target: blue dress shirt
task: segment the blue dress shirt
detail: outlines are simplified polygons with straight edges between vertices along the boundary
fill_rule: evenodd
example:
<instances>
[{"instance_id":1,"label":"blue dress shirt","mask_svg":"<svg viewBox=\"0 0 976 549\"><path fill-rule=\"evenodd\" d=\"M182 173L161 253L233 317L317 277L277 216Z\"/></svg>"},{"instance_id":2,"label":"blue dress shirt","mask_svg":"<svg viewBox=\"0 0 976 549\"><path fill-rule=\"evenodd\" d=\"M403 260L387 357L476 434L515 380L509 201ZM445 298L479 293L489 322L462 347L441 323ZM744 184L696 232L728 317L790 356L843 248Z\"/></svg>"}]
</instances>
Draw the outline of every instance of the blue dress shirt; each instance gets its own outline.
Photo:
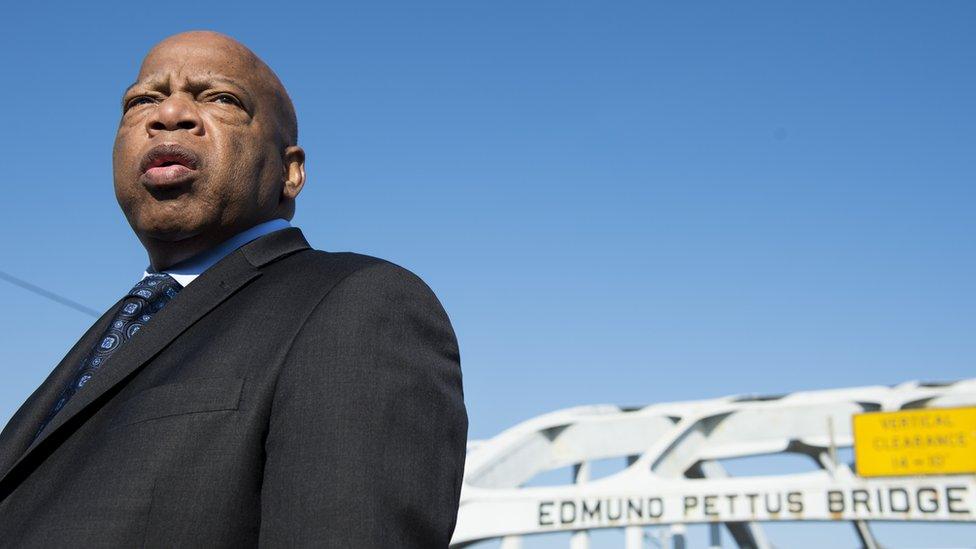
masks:
<instances>
[{"instance_id":1,"label":"blue dress shirt","mask_svg":"<svg viewBox=\"0 0 976 549\"><path fill-rule=\"evenodd\" d=\"M214 247L178 263L163 271L171 276L184 287L188 285L207 269L235 250L253 240L272 232L292 226L287 220L280 218L261 223L242 232ZM147 277L153 271L150 266L144 271L143 278Z\"/></svg>"}]
</instances>

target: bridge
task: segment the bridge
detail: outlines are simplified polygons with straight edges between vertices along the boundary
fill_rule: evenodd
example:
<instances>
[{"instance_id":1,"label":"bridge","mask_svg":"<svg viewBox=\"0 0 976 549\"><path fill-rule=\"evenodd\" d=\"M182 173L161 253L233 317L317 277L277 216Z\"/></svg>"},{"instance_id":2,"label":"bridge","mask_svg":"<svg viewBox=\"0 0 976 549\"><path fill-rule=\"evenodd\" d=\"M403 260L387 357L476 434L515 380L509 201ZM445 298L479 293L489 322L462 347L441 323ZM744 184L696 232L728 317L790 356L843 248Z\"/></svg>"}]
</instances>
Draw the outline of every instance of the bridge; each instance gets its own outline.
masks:
<instances>
[{"instance_id":1,"label":"bridge","mask_svg":"<svg viewBox=\"0 0 976 549\"><path fill-rule=\"evenodd\" d=\"M976 378L950 383L919 383L801 392L771 396L738 396L628 408L611 405L590 405L561 410L530 419L486 440L469 442L458 521L451 547L459 549L484 540L501 540L501 549L520 549L524 536L571 532L570 549L590 549L590 531L605 528L623 529L625 549L642 549L647 528L664 526L675 549L685 547L684 530L688 524L708 524L713 547L717 547L724 528L739 547L770 548L762 524L777 521L848 521L865 548L879 547L867 521L976 521L976 477L972 474L898 474L867 476L848 460L855 447L854 417L871 412L944 410L976 406ZM787 474L729 475L722 461L769 455L799 456L810 463L809 470ZM930 444L963 445L970 455L976 451L976 424L958 425L951 439L928 440ZM539 485L533 481L553 471L569 468L565 485ZM596 476L594 464L616 459L620 469Z\"/></svg>"}]
</instances>

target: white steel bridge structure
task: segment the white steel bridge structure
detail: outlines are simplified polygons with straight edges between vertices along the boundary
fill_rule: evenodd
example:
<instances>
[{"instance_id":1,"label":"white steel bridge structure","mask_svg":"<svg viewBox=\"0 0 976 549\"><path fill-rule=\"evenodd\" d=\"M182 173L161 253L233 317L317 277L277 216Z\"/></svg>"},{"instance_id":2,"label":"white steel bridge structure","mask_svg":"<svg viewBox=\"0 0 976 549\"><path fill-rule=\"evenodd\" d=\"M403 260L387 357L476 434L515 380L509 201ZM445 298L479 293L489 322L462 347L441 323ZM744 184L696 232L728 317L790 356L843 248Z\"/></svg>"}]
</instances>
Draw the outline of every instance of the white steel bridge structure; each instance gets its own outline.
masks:
<instances>
[{"instance_id":1,"label":"white steel bridge structure","mask_svg":"<svg viewBox=\"0 0 976 549\"><path fill-rule=\"evenodd\" d=\"M712 544L717 547L723 527L740 547L770 548L761 523L773 521L849 521L865 547L879 547L866 521L976 521L976 475L864 477L837 455L853 445L852 415L864 412L976 406L976 378L950 383L920 383L802 392L773 396L739 396L626 408L610 405L583 406L557 411L525 421L488 440L470 441L453 548L461 548L483 540L501 540L502 549L519 549L524 536L569 531L571 549L589 549L591 529L623 528L626 549L641 549L646 527L670 525L674 547L684 547L682 532L687 524L710 524ZM727 459L794 453L816 464L808 472L731 477L720 462ZM533 486L531 481L542 473L572 467L573 482L555 486ZM591 473L591 463L618 457L624 469L597 479Z\"/></svg>"}]
</instances>

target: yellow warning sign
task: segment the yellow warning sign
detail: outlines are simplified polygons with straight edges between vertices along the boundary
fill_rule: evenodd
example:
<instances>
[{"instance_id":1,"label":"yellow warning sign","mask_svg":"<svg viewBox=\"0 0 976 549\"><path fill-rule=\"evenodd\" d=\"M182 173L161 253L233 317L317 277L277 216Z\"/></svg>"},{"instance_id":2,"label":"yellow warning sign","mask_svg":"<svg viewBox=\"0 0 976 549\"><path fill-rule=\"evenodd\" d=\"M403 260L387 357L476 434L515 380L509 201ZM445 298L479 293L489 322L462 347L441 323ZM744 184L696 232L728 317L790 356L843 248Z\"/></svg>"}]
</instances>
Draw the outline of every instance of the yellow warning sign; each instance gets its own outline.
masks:
<instances>
[{"instance_id":1,"label":"yellow warning sign","mask_svg":"<svg viewBox=\"0 0 976 549\"><path fill-rule=\"evenodd\" d=\"M938 474L976 473L976 407L961 408L936 408L889 412L880 412L857 414L853 416L854 448L857 473L865 477Z\"/></svg>"}]
</instances>

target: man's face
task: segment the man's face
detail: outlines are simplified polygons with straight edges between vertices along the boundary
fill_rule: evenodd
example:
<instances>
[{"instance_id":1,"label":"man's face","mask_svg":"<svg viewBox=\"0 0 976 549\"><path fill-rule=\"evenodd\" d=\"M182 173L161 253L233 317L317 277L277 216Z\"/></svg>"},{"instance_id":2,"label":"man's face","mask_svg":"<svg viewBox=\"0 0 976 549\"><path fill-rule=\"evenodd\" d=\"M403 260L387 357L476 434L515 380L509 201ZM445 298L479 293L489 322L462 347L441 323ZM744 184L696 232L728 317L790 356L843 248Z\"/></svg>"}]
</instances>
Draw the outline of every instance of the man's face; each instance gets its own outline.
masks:
<instances>
[{"instance_id":1,"label":"man's face","mask_svg":"<svg viewBox=\"0 0 976 549\"><path fill-rule=\"evenodd\" d=\"M123 95L123 113L115 141L113 158L115 194L132 228L140 238L174 242L201 235L213 235L226 238L261 221L275 217L280 205L285 172L282 153L287 144L282 137L279 114L275 109L274 84L234 45L197 40L170 40L158 46L145 58L136 83Z\"/></svg>"}]
</instances>

